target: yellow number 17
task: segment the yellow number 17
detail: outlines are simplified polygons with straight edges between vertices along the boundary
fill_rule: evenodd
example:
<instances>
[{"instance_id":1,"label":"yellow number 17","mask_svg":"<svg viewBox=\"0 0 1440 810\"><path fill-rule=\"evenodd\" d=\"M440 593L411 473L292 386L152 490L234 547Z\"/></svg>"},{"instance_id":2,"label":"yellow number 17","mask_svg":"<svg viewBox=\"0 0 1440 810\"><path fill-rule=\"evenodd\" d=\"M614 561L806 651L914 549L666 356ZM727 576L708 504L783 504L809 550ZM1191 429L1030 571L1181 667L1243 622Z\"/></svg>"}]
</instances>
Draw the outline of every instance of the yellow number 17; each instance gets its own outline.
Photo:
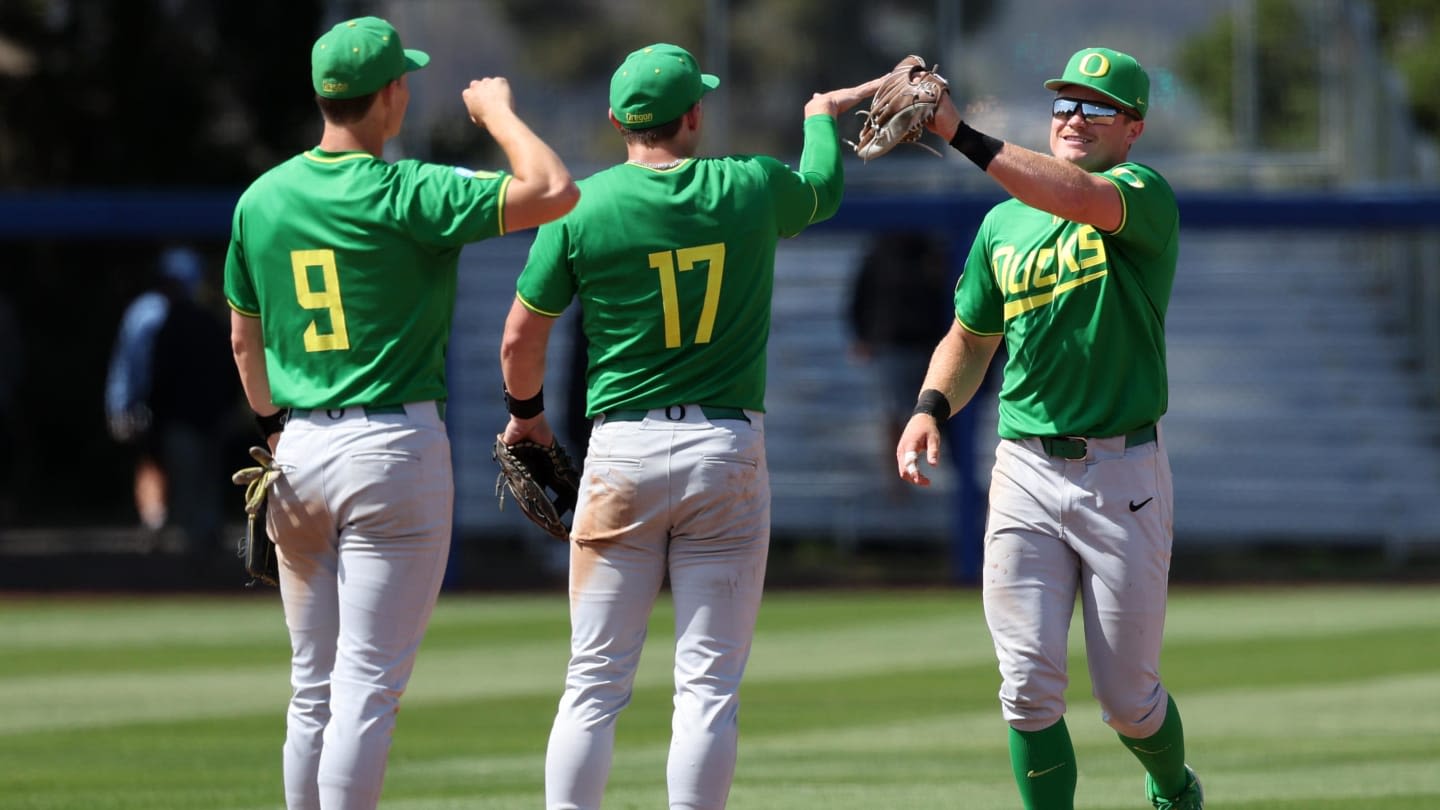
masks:
<instances>
[{"instance_id":1,"label":"yellow number 17","mask_svg":"<svg viewBox=\"0 0 1440 810\"><path fill-rule=\"evenodd\" d=\"M659 275L665 331L665 344L668 349L681 347L679 300L677 288L677 273L694 269L698 263L705 262L708 266L705 296L695 337L695 344L708 343L711 339L719 303L726 246L722 243L705 245L652 253L648 255L649 264Z\"/></svg>"}]
</instances>

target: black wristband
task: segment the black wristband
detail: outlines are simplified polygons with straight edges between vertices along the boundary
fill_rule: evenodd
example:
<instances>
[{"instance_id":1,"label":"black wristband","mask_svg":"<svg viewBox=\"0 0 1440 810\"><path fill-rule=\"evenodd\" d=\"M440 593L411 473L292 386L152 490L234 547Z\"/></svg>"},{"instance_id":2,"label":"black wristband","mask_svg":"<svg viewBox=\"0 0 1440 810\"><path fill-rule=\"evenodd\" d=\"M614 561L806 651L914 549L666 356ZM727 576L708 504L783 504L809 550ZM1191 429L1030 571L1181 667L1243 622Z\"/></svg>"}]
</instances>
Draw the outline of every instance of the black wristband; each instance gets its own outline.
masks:
<instances>
[{"instance_id":1,"label":"black wristband","mask_svg":"<svg viewBox=\"0 0 1440 810\"><path fill-rule=\"evenodd\" d=\"M912 415L925 414L932 416L938 424L943 424L951 414L951 406L944 394L936 389L924 389L919 395Z\"/></svg>"},{"instance_id":2,"label":"black wristband","mask_svg":"<svg viewBox=\"0 0 1440 810\"><path fill-rule=\"evenodd\" d=\"M1004 145L1004 141L980 133L961 120L954 135L950 141L950 145L973 162L983 171L988 170L988 166Z\"/></svg>"},{"instance_id":3,"label":"black wristband","mask_svg":"<svg viewBox=\"0 0 1440 810\"><path fill-rule=\"evenodd\" d=\"M290 415L290 409L283 408L272 414L264 416L255 413L255 422L263 439L271 435L283 431Z\"/></svg>"},{"instance_id":4,"label":"black wristband","mask_svg":"<svg viewBox=\"0 0 1440 810\"><path fill-rule=\"evenodd\" d=\"M534 418L544 411L543 390L543 384L539 391L532 397L524 400L518 400L512 397L508 390L504 390L504 397L508 413L513 416L522 419Z\"/></svg>"}]
</instances>

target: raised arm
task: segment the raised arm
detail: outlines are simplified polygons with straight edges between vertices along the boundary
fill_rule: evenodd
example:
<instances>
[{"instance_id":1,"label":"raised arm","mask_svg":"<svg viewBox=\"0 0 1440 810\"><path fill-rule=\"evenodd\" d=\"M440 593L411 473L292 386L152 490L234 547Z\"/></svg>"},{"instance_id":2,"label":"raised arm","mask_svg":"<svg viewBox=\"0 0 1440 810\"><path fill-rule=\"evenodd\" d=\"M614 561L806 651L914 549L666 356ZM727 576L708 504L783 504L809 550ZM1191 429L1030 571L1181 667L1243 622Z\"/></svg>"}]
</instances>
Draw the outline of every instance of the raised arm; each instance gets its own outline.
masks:
<instances>
[{"instance_id":1,"label":"raised arm","mask_svg":"<svg viewBox=\"0 0 1440 810\"><path fill-rule=\"evenodd\" d=\"M816 92L804 107L804 114L807 118L813 115L827 115L834 117L848 111L862 101L871 98L886 77L881 76L861 85L824 92Z\"/></svg>"},{"instance_id":2,"label":"raised arm","mask_svg":"<svg viewBox=\"0 0 1440 810\"><path fill-rule=\"evenodd\" d=\"M1104 231L1113 230L1122 223L1123 204L1119 191L1111 182L1072 163L984 135L965 124L950 95L946 93L928 127L976 163L1012 196L1032 207L1057 215L1063 219L1090 224Z\"/></svg>"},{"instance_id":3,"label":"raised arm","mask_svg":"<svg viewBox=\"0 0 1440 810\"><path fill-rule=\"evenodd\" d=\"M821 221L830 217L838 210L843 196L844 174L835 116L850 109L861 101L870 97L880 82L876 79L861 85L814 94L804 106L804 132L805 138L798 171L814 194L814 211L806 224Z\"/></svg>"},{"instance_id":4,"label":"raised arm","mask_svg":"<svg viewBox=\"0 0 1440 810\"><path fill-rule=\"evenodd\" d=\"M580 194L568 170L557 154L526 125L514 111L512 94L507 80L501 76L472 81L462 96L472 121L490 133L507 157L513 177L508 186L504 206L504 220L506 232L532 228L561 217L574 207Z\"/></svg>"}]
</instances>

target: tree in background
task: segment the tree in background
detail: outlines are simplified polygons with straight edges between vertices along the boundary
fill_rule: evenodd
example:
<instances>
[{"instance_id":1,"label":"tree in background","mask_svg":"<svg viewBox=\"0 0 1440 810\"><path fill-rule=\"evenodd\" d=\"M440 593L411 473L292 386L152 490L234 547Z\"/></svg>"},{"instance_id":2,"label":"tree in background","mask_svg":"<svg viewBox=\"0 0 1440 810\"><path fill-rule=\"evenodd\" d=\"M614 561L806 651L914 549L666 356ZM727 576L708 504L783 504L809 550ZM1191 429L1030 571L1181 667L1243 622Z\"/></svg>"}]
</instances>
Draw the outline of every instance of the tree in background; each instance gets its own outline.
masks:
<instances>
[{"instance_id":1,"label":"tree in background","mask_svg":"<svg viewBox=\"0 0 1440 810\"><path fill-rule=\"evenodd\" d=\"M781 154L798 151L802 143L796 128L769 123L790 120L795 108L817 89L857 84L889 68L908 53L918 51L933 62L938 56L934 30L938 0L891 0L879 3L856 0L724 0L720 2L677 2L657 6L650 0L555 0L541 5L527 0L495 0L510 25L528 47L528 67L558 87L601 77L604 86L624 55L643 43L659 41L675 42L691 49L708 71L705 30L712 12L724 10L728 66L723 103L729 113L730 152ZM968 0L959 7L958 22L963 32L975 32L993 16L997 0ZM842 133L859 128L842 123Z\"/></svg>"},{"instance_id":2,"label":"tree in background","mask_svg":"<svg viewBox=\"0 0 1440 810\"><path fill-rule=\"evenodd\" d=\"M1408 103L1412 118L1419 129L1433 137L1440 137L1440 98L1433 92L1440 83L1440 4L1433 0L1375 0L1374 6L1385 55L1405 80Z\"/></svg>"},{"instance_id":3,"label":"tree in background","mask_svg":"<svg viewBox=\"0 0 1440 810\"><path fill-rule=\"evenodd\" d=\"M216 3L199 0L130 0L100 3L5 3L0 13L0 73L0 184L8 187L237 185L290 153L307 139L298 128L314 125L313 95L301 77L309 75L309 50L319 23L321 0L256 0Z\"/></svg>"},{"instance_id":4,"label":"tree in background","mask_svg":"<svg viewBox=\"0 0 1440 810\"><path fill-rule=\"evenodd\" d=\"M319 134L308 77L310 48L327 14L375 13L383 4L358 0L118 0L83 3L35 0L0 3L0 185L15 188L82 186L95 187L237 186L309 144ZM688 47L706 62L707 26L718 23L727 56L726 97L711 104L727 116L730 151L781 154L800 149L793 127L777 127L814 89L856 84L917 51L933 62L940 59L937 24L942 0L695 0L657 5L649 0L560 0L539 4L526 0L490 0L512 40L524 43L524 61L514 69L556 88L597 88L602 95L616 63L639 43L668 40ZM476 149L468 122L445 120L428 138L431 159L474 160ZM995 13L997 0L968 0L957 7L955 22L966 35L982 29ZM592 126L568 108L566 126ZM603 134L603 116L592 125Z\"/></svg>"},{"instance_id":5,"label":"tree in background","mask_svg":"<svg viewBox=\"0 0 1440 810\"><path fill-rule=\"evenodd\" d=\"M1254 6L1254 45L1255 107L1260 114L1255 117L1254 143L1241 143L1236 146L1279 150L1296 149L1312 150L1318 146L1319 119L1317 109L1320 71L1316 36L1311 22L1290 0L1257 0ZM1212 111L1224 121L1232 134L1242 129L1237 94L1235 47L1243 23L1232 14L1218 16L1212 26L1186 41L1178 51L1177 71ZM1238 139L1244 141L1245 133L1238 133Z\"/></svg>"},{"instance_id":6,"label":"tree in background","mask_svg":"<svg viewBox=\"0 0 1440 810\"><path fill-rule=\"evenodd\" d=\"M1313 6L1293 0L1257 0L1254 4L1254 70L1256 100L1255 143L1238 145L1272 149L1314 149L1318 146L1321 72L1320 61L1327 43L1321 34L1327 22L1316 18ZM1440 98L1432 91L1440 82L1440 4L1432 0L1372 0L1380 51L1404 80L1410 116L1419 130L1432 137L1440 136ZM1235 132L1238 126L1235 44L1241 22L1233 13L1219 16L1213 26L1187 40L1179 49L1178 72L1215 113Z\"/></svg>"}]
</instances>

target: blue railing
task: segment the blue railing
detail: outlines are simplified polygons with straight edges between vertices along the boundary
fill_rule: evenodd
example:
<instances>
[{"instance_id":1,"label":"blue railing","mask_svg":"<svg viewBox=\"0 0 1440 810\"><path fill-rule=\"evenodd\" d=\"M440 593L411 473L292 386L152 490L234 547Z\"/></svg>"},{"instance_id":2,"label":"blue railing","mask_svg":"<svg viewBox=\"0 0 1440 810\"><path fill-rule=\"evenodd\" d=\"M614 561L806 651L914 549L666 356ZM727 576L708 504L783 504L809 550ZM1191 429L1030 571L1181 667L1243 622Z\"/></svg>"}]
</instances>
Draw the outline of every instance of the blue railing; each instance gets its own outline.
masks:
<instances>
[{"instance_id":1,"label":"blue railing","mask_svg":"<svg viewBox=\"0 0 1440 810\"><path fill-rule=\"evenodd\" d=\"M0 193L0 238L131 238L138 239L225 238L239 190L135 191L49 190ZM1179 192L1184 228L1267 229L1408 229L1440 226L1440 190L1382 192ZM912 195L870 195L850 193L836 216L818 228L856 230L913 229L916 222L975 222L1002 197L997 194Z\"/></svg>"}]
</instances>

